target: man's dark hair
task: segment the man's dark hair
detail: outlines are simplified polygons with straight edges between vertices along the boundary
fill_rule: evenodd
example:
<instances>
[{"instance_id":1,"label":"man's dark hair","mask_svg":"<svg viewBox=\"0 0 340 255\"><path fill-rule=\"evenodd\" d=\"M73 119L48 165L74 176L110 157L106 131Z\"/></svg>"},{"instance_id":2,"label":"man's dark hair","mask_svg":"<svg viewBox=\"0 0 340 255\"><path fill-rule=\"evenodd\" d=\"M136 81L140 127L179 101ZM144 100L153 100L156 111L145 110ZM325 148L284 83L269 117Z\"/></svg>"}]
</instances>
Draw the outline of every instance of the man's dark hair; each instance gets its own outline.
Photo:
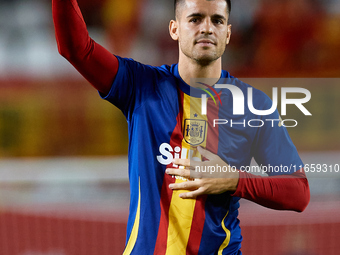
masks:
<instances>
[{"instance_id":1,"label":"man's dark hair","mask_svg":"<svg viewBox=\"0 0 340 255\"><path fill-rule=\"evenodd\" d=\"M177 6L181 3L185 1L186 0L174 0L174 11L176 16L176 12ZM231 0L226 0L227 4L227 11L230 16L231 10ZM208 1L210 0L206 0Z\"/></svg>"}]
</instances>

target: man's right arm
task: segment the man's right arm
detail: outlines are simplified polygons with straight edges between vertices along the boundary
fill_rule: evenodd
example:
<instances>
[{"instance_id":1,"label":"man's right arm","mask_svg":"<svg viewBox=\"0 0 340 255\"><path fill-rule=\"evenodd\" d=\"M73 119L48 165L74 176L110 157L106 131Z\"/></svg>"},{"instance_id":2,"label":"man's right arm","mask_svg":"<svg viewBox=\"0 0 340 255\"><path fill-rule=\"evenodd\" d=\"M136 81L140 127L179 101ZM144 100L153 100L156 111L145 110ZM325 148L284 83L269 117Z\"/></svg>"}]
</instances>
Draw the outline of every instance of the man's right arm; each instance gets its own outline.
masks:
<instances>
[{"instance_id":1,"label":"man's right arm","mask_svg":"<svg viewBox=\"0 0 340 255\"><path fill-rule=\"evenodd\" d=\"M110 89L118 70L118 62L117 58L104 48L91 39L89 35L82 15L76 0L52 0L52 6L53 18L55 29L56 38L58 46L59 53L69 61L94 87L99 91L105 95L109 93Z\"/></svg>"}]
</instances>

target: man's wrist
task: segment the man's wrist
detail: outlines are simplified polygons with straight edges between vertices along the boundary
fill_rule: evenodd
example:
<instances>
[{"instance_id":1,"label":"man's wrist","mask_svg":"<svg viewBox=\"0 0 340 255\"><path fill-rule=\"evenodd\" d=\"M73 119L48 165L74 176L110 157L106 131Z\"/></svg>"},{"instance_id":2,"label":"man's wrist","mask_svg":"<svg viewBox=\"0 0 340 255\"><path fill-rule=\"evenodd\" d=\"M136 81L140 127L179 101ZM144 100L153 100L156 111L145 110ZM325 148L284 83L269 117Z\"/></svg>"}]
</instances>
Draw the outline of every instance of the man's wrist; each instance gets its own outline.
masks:
<instances>
[{"instance_id":1,"label":"man's wrist","mask_svg":"<svg viewBox=\"0 0 340 255\"><path fill-rule=\"evenodd\" d=\"M236 187L234 185L234 189L231 191L235 193L232 194L232 196L239 196L239 193L240 195L243 189L244 183L244 178L246 178L245 173L244 171L238 170L237 171L237 175L238 177L236 178L237 182Z\"/></svg>"},{"instance_id":2,"label":"man's wrist","mask_svg":"<svg viewBox=\"0 0 340 255\"><path fill-rule=\"evenodd\" d=\"M237 170L237 171L233 173L233 177L231 179L230 185L231 185L229 190L233 192L235 192L237 190L239 182L240 177L239 170Z\"/></svg>"}]
</instances>

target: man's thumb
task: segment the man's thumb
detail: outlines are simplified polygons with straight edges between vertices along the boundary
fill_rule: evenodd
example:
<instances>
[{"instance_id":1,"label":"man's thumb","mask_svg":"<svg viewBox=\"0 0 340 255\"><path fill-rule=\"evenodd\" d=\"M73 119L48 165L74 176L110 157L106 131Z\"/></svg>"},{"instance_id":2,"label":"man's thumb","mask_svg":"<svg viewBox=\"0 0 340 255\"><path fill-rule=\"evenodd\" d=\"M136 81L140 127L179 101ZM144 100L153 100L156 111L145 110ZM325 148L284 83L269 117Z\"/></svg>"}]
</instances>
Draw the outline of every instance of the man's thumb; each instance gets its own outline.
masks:
<instances>
[{"instance_id":1,"label":"man's thumb","mask_svg":"<svg viewBox=\"0 0 340 255\"><path fill-rule=\"evenodd\" d=\"M204 157L209 160L214 159L212 158L216 155L211 152L205 149L200 146L198 146L197 149L202 156L203 157Z\"/></svg>"}]
</instances>

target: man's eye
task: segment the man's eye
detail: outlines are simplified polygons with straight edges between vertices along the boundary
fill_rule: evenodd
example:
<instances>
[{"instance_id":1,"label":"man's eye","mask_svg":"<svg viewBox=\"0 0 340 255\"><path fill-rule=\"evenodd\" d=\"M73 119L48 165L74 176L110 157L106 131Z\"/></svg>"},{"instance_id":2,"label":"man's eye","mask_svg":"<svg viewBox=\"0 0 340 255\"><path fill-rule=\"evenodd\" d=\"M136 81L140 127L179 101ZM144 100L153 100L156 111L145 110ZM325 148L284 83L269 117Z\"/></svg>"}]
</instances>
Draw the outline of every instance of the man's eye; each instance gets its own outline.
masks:
<instances>
[{"instance_id":1,"label":"man's eye","mask_svg":"<svg viewBox=\"0 0 340 255\"><path fill-rule=\"evenodd\" d=\"M199 22L198 21L198 19L197 18L193 18L189 21L193 23Z\"/></svg>"},{"instance_id":2,"label":"man's eye","mask_svg":"<svg viewBox=\"0 0 340 255\"><path fill-rule=\"evenodd\" d=\"M214 23L219 24L223 24L223 20L221 19L217 19L213 21Z\"/></svg>"}]
</instances>

